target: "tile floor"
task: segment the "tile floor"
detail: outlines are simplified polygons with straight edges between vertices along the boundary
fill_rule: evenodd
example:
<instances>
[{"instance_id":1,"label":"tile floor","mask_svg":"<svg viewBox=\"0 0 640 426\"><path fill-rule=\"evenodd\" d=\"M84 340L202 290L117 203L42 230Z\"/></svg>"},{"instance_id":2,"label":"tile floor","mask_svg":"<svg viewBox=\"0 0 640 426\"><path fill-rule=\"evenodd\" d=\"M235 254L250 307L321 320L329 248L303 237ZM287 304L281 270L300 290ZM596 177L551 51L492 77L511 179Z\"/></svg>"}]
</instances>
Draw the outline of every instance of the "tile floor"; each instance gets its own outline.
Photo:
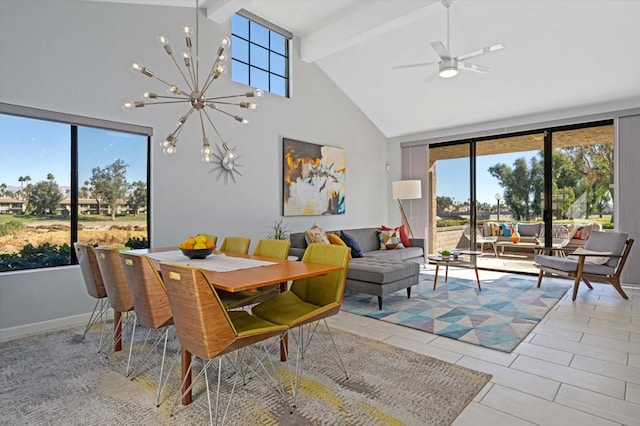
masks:
<instances>
[{"instance_id":1,"label":"tile floor","mask_svg":"<svg viewBox=\"0 0 640 426\"><path fill-rule=\"evenodd\" d=\"M592 425L640 425L640 288L624 288L630 300L623 300L610 285L594 284L594 291L581 286L576 302L571 301L570 290L515 350L510 354L343 312L329 321L332 326L463 366L492 374L493 378L454 422L454 426L479 425L563 425L567 424ZM492 280L503 275L499 272L479 271L483 286L490 286ZM452 269L449 276L473 279L470 269ZM435 267L428 265L421 273L432 274ZM543 283L554 278L544 278Z\"/></svg>"}]
</instances>

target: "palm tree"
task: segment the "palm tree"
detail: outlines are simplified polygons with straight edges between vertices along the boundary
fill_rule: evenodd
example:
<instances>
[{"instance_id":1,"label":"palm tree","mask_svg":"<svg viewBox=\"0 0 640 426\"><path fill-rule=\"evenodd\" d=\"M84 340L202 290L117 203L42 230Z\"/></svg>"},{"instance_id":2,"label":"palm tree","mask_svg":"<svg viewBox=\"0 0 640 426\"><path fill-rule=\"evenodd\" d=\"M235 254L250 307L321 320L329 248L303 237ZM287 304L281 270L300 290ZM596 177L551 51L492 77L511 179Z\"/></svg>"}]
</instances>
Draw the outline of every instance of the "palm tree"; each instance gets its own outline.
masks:
<instances>
[{"instance_id":1,"label":"palm tree","mask_svg":"<svg viewBox=\"0 0 640 426\"><path fill-rule=\"evenodd\" d=\"M52 173L48 173L47 176L47 180L52 181L56 180L55 179L54 175Z\"/></svg>"},{"instance_id":2,"label":"palm tree","mask_svg":"<svg viewBox=\"0 0 640 426\"><path fill-rule=\"evenodd\" d=\"M6 193L7 185L5 183L1 183L3 184L0 184L0 196L4 197Z\"/></svg>"}]
</instances>

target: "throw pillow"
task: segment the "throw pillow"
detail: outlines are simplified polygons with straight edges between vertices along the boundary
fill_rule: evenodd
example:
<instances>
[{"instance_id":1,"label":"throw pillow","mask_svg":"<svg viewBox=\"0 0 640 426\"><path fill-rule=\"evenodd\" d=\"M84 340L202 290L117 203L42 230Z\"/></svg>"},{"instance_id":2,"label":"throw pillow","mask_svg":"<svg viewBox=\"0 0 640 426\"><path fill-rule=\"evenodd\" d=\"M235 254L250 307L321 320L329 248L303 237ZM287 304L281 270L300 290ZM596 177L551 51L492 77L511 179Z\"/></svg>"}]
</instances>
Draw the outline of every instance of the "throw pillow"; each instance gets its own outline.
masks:
<instances>
[{"instance_id":1,"label":"throw pillow","mask_svg":"<svg viewBox=\"0 0 640 426\"><path fill-rule=\"evenodd\" d=\"M330 242L325 231L320 227L318 225L314 224L310 229L305 231L305 239L309 245L309 243L321 243L330 244Z\"/></svg>"},{"instance_id":2,"label":"throw pillow","mask_svg":"<svg viewBox=\"0 0 640 426\"><path fill-rule=\"evenodd\" d=\"M585 263L600 265L606 264L609 260L608 254L609 255L613 254L610 252L599 252L595 251L587 250L583 248L577 248L572 255L568 256L568 258L578 261L580 256L574 256L577 254L603 255L601 256L585 256Z\"/></svg>"},{"instance_id":3,"label":"throw pillow","mask_svg":"<svg viewBox=\"0 0 640 426\"><path fill-rule=\"evenodd\" d=\"M578 229L578 226L574 224L571 224L567 225L569 232L569 239L571 239L576 238L576 234Z\"/></svg>"},{"instance_id":4,"label":"throw pillow","mask_svg":"<svg viewBox=\"0 0 640 426\"><path fill-rule=\"evenodd\" d=\"M327 237L331 244L336 245L347 247L348 247L346 243L337 235L333 233L327 233ZM351 254L349 254L349 258L351 258Z\"/></svg>"},{"instance_id":5,"label":"throw pillow","mask_svg":"<svg viewBox=\"0 0 640 426\"><path fill-rule=\"evenodd\" d=\"M582 230L581 234L580 239L585 240L587 240L590 234L593 227L591 226L593 225L587 225L583 227Z\"/></svg>"},{"instance_id":6,"label":"throw pillow","mask_svg":"<svg viewBox=\"0 0 640 426\"><path fill-rule=\"evenodd\" d=\"M502 230L502 235L506 237L510 237L511 235L511 229L508 225L503 223L503 224L500 225Z\"/></svg>"},{"instance_id":7,"label":"throw pillow","mask_svg":"<svg viewBox=\"0 0 640 426\"><path fill-rule=\"evenodd\" d=\"M582 236L582 231L584 228L584 226L579 226L575 234L575 238L578 239L583 239Z\"/></svg>"},{"instance_id":8,"label":"throw pillow","mask_svg":"<svg viewBox=\"0 0 640 426\"><path fill-rule=\"evenodd\" d=\"M387 250L400 249L404 248L399 236L395 230L377 230L378 237L380 244L380 250Z\"/></svg>"},{"instance_id":9,"label":"throw pillow","mask_svg":"<svg viewBox=\"0 0 640 426\"><path fill-rule=\"evenodd\" d=\"M498 236L502 235L501 232L501 226L497 224L491 224L491 236Z\"/></svg>"},{"instance_id":10,"label":"throw pillow","mask_svg":"<svg viewBox=\"0 0 640 426\"><path fill-rule=\"evenodd\" d=\"M404 224L394 229L383 225L381 227L382 230L395 230L397 234L398 234L404 247L411 247L408 234L406 228Z\"/></svg>"},{"instance_id":11,"label":"throw pillow","mask_svg":"<svg viewBox=\"0 0 640 426\"><path fill-rule=\"evenodd\" d=\"M355 238L350 235L346 233L341 231L340 238L344 241L347 246L351 248L351 254L353 258L359 258L363 257L363 253L360 247Z\"/></svg>"}]
</instances>

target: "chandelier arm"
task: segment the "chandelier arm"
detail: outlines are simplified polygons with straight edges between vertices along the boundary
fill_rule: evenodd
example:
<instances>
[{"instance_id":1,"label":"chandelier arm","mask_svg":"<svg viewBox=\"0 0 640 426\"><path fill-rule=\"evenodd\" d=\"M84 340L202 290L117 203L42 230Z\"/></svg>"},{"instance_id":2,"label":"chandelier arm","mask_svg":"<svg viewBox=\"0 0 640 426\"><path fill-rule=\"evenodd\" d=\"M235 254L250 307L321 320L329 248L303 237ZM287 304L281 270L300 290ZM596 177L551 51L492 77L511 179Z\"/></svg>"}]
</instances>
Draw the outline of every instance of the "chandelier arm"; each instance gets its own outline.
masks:
<instances>
[{"instance_id":1,"label":"chandelier arm","mask_svg":"<svg viewBox=\"0 0 640 426\"><path fill-rule=\"evenodd\" d=\"M209 107L226 115L232 117L232 118L237 119L238 116L230 113L221 109L216 107L209 104L208 105Z\"/></svg>"},{"instance_id":2,"label":"chandelier arm","mask_svg":"<svg viewBox=\"0 0 640 426\"><path fill-rule=\"evenodd\" d=\"M246 93L242 93L244 94L230 95L214 97L207 98L208 101L216 101L221 99L225 99L241 97L247 97ZM219 102L217 103L221 103L223 102Z\"/></svg>"},{"instance_id":3,"label":"chandelier arm","mask_svg":"<svg viewBox=\"0 0 640 426\"><path fill-rule=\"evenodd\" d=\"M199 114L200 122L203 140L207 140L206 135L203 117L203 110L201 109L198 110Z\"/></svg>"},{"instance_id":4,"label":"chandelier arm","mask_svg":"<svg viewBox=\"0 0 640 426\"><path fill-rule=\"evenodd\" d=\"M220 57L224 51L225 48L219 47L217 54L217 56L204 84L203 83L203 88L202 92L204 93L210 86L220 75L222 71L218 71L220 64Z\"/></svg>"},{"instance_id":5,"label":"chandelier arm","mask_svg":"<svg viewBox=\"0 0 640 426\"><path fill-rule=\"evenodd\" d=\"M181 100L166 101L146 102L144 102L144 106L149 105L168 104L183 103L190 102L190 99L179 99Z\"/></svg>"},{"instance_id":6,"label":"chandelier arm","mask_svg":"<svg viewBox=\"0 0 640 426\"><path fill-rule=\"evenodd\" d=\"M167 86L171 88L172 87L177 87L178 89L178 93L179 93L187 97L191 96L190 95L181 90L179 87L164 80L158 77L155 74L151 77L161 82Z\"/></svg>"},{"instance_id":7,"label":"chandelier arm","mask_svg":"<svg viewBox=\"0 0 640 426\"><path fill-rule=\"evenodd\" d=\"M172 52L170 55L170 56L173 62L182 76L185 82L191 91L193 91L193 87L192 85L189 81L187 77L182 69L179 65L174 56Z\"/></svg>"},{"instance_id":8,"label":"chandelier arm","mask_svg":"<svg viewBox=\"0 0 640 426\"><path fill-rule=\"evenodd\" d=\"M198 86L197 75L195 71L195 67L197 67L198 59L196 58L195 62L195 66L194 68L194 63L192 53L191 47L189 47L189 54L191 61L191 66L187 66L187 69L192 83L189 87L196 91L198 90ZM197 38L196 41L197 43Z\"/></svg>"},{"instance_id":9,"label":"chandelier arm","mask_svg":"<svg viewBox=\"0 0 640 426\"><path fill-rule=\"evenodd\" d=\"M216 104L221 105L228 105L241 107L241 103L237 102L227 102L221 101L223 102L217 101ZM211 101L217 98L207 98L207 101Z\"/></svg>"},{"instance_id":10,"label":"chandelier arm","mask_svg":"<svg viewBox=\"0 0 640 426\"><path fill-rule=\"evenodd\" d=\"M221 142L222 142L223 146L226 146L226 144L224 140L216 127L211 119L209 115L205 110L200 110L202 111L214 130L218 137Z\"/></svg>"}]
</instances>

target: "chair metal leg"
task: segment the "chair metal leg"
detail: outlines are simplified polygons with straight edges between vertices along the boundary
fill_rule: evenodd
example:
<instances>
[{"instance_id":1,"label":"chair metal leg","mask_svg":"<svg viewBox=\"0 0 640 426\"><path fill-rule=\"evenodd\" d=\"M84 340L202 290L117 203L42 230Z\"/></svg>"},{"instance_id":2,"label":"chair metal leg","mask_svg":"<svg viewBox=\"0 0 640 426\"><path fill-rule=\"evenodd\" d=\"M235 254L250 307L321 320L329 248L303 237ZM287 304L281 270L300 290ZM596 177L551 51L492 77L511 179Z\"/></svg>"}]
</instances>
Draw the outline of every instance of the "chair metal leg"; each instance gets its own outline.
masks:
<instances>
[{"instance_id":1,"label":"chair metal leg","mask_svg":"<svg viewBox=\"0 0 640 426\"><path fill-rule=\"evenodd\" d=\"M85 328L84 332L82 336L82 339L84 339L90 327L96 322L98 317L96 314L96 312L100 303L101 299L97 299L95 304L91 315Z\"/></svg>"},{"instance_id":2,"label":"chair metal leg","mask_svg":"<svg viewBox=\"0 0 640 426\"><path fill-rule=\"evenodd\" d=\"M131 336L129 353L126 367L125 371L125 375L128 377L130 373L130 369L132 352L134 343L135 331L135 330L137 323L137 316L134 315L134 320L132 332Z\"/></svg>"}]
</instances>

